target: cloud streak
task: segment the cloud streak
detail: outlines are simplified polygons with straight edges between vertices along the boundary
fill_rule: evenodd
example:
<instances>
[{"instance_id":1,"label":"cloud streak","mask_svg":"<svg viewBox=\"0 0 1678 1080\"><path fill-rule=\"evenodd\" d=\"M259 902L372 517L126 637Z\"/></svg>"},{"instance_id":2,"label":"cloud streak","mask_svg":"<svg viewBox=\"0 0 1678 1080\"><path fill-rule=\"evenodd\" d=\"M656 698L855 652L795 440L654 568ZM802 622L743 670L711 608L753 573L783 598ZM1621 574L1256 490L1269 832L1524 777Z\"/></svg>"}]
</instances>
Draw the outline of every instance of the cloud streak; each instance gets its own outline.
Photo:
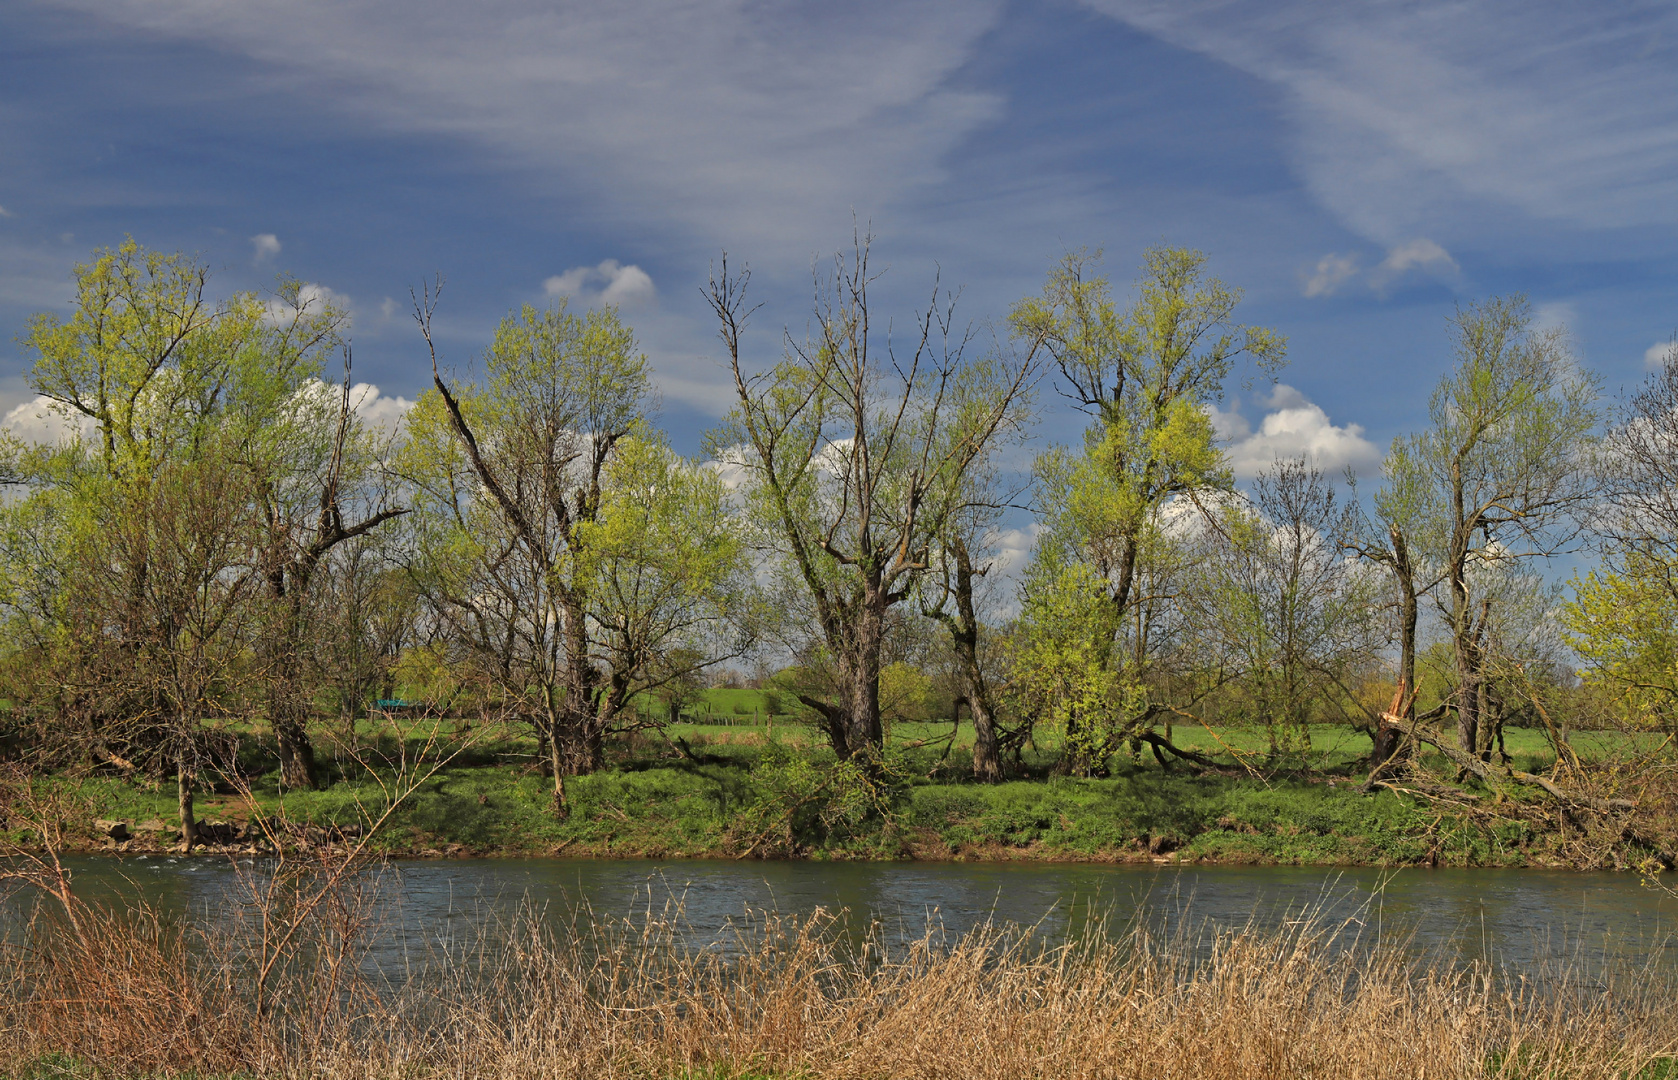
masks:
<instances>
[{"instance_id":1,"label":"cloud streak","mask_svg":"<svg viewBox=\"0 0 1678 1080\"><path fill-rule=\"evenodd\" d=\"M1479 0L1449 5L1323 5L1297 0L1239 6L1213 0L1084 0L1090 7L1181 47L1215 58L1274 86L1295 134L1294 163L1323 204L1364 236L1390 245L1448 216L1462 229L1473 229L1487 205L1533 217L1604 229L1678 223L1678 200L1671 198L1671 178L1678 169L1678 72L1669 43L1678 39L1678 10L1656 5L1615 10L1596 5Z\"/></svg>"},{"instance_id":2,"label":"cloud streak","mask_svg":"<svg viewBox=\"0 0 1678 1080\"><path fill-rule=\"evenodd\" d=\"M995 96L946 85L1001 14L1001 0L943 0L910 6L876 2L821 6L790 3L678 5L642 0L607 4L488 0L464 20L457 5L437 0L309 0L277 5L228 5L216 0L58 0L61 6L146 31L210 44L269 64L291 91L372 119L389 131L443 134L479 143L533 167L546 189L627 225L674 224L708 247L725 238L767 257L771 248L807 260L805 245L786 246L812 226L843 227L854 204L878 208L940 178L939 159L1000 107Z\"/></svg>"}]
</instances>

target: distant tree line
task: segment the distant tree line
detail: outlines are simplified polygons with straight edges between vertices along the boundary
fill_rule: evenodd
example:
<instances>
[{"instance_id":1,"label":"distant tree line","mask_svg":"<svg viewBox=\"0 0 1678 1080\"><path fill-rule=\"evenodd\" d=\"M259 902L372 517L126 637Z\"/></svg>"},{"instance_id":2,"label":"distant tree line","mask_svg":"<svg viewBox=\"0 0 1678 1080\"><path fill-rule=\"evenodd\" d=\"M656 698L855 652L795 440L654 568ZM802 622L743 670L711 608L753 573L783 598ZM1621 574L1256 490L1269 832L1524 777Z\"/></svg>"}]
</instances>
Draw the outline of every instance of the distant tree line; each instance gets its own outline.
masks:
<instances>
[{"instance_id":1,"label":"distant tree line","mask_svg":"<svg viewBox=\"0 0 1678 1080\"><path fill-rule=\"evenodd\" d=\"M609 739L675 719L710 673L756 664L780 700L843 760L877 768L896 720L964 720L974 727L973 777L1003 779L1038 735L1054 732L1064 773L1099 775L1122 753L1204 764L1172 736L1182 724L1235 723L1265 730L1272 760L1308 752L1311 726L1331 721L1365 728L1378 759L1401 755L1407 732L1452 730L1459 751L1491 762L1506 724L1535 724L1546 703L1584 694L1628 723L1674 731L1678 659L1678 351L1631 398L1609 410L1560 329L1541 328L1519 296L1460 306L1439 342L1453 353L1422 430L1395 439L1367 498L1303 460L1280 460L1242 490L1211 422L1231 378L1273 378L1287 358L1282 334L1237 321L1241 292L1211 276L1200 252L1150 249L1128 297L1117 295L1094 255L1071 253L993 327L971 326L936 286L906 336L875 310L867 239L859 239L817 282L809 333L782 332L779 362L753 367L748 274L723 263L708 288L735 400L695 460L674 451L651 416L657 390L633 332L615 309L520 308L466 364L440 355L431 329L438 289L418 295L416 345L427 350L433 385L393 430L372 425L356 411L347 313L289 279L269 295L216 296L204 264L127 242L77 267L70 313L37 315L23 336L32 385L73 433L52 444L6 438L0 457L0 691L8 741L46 762L175 780L185 822L206 775L223 766L233 731L270 730L285 786L316 787L319 733L346 729L378 702L410 697L448 714L526 726L563 814L566 779L604 767ZM1082 439L1027 452L1047 390L1085 416ZM1027 563L1003 581L1004 529L1030 518L1037 537ZM1548 568L1571 552L1595 562L1565 590Z\"/></svg>"}]
</instances>

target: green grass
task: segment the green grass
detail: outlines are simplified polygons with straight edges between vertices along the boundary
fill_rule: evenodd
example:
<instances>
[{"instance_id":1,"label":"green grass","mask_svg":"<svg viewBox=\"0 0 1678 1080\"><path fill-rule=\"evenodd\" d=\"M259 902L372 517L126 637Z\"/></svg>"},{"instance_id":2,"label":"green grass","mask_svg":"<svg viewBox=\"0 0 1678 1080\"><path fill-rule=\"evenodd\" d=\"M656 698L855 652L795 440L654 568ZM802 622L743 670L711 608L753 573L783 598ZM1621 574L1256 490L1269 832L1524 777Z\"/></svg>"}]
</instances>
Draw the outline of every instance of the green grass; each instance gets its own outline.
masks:
<instances>
[{"instance_id":1,"label":"green grass","mask_svg":"<svg viewBox=\"0 0 1678 1080\"><path fill-rule=\"evenodd\" d=\"M825 858L1008 858L1098 860L1170 857L1228 862L1335 864L1554 865L1560 861L1558 839L1517 821L1479 826L1421 800L1388 792L1356 795L1368 739L1343 727L1314 729L1310 754L1276 765L1253 756L1250 769L1203 774L1120 753L1108 777L1084 779L1052 776L1057 747L1045 739L1024 753L1024 778L993 786L970 782L970 728L948 746L949 724L898 724L890 732L899 779L882 812L862 813L823 787L837 772L830 752L806 725L776 722L770 747L767 727L680 724L668 731L694 758L662 737L645 733L610 747L611 768L567 781L568 819L553 813L552 782L533 771L533 742L519 735L479 740L418 788L375 841L382 851L647 856L726 856L746 851ZM321 738L320 763L329 782L321 791L281 791L266 740L253 733L242 751L260 813L316 824L352 824L382 811L386 792L368 773ZM174 784L147 786L96 777L76 782L97 817L174 822ZM376 723L357 725L363 760L394 762L458 744L454 722ZM1264 750L1262 731L1178 726L1177 743L1206 752ZM252 808L226 791L199 795L197 811L205 819L247 820ZM1509 732L1508 747L1525 768L1543 767L1545 743L1538 732ZM1620 745L1605 737L1578 741L1579 751L1600 753ZM382 765L377 772L389 785L396 770Z\"/></svg>"}]
</instances>

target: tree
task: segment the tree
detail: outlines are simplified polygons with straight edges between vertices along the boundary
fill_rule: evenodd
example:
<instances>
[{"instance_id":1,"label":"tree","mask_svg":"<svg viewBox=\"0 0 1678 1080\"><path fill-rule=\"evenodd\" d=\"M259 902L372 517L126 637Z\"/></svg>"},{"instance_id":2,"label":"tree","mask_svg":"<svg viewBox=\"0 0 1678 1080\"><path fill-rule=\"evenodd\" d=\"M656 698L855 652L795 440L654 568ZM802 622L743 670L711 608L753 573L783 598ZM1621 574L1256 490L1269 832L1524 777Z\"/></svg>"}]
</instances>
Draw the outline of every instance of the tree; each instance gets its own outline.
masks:
<instances>
[{"instance_id":1,"label":"tree","mask_svg":"<svg viewBox=\"0 0 1678 1080\"><path fill-rule=\"evenodd\" d=\"M1588 663L1587 679L1613 691L1635 716L1653 717L1669 731L1678 721L1678 537L1678 342L1676 338L1660 366L1619 410L1597 458L1607 500L1607 510L1596 519L1602 566L1574 580L1575 598L1560 613L1571 646Z\"/></svg>"},{"instance_id":2,"label":"tree","mask_svg":"<svg viewBox=\"0 0 1678 1080\"><path fill-rule=\"evenodd\" d=\"M1380 525L1374 527L1359 509L1354 509L1345 544L1362 558L1385 568L1396 595L1397 622L1395 632L1400 648L1398 671L1398 707L1400 719L1415 722L1420 685L1417 674L1417 640L1421 600L1441 582L1438 560L1428 561L1429 524L1428 519L1429 493L1420 472L1395 467L1403 440L1399 439L1382 465L1386 482L1373 499ZM1382 762L1390 758L1396 750L1394 730L1377 716L1372 737L1375 742L1374 756Z\"/></svg>"},{"instance_id":3,"label":"tree","mask_svg":"<svg viewBox=\"0 0 1678 1080\"><path fill-rule=\"evenodd\" d=\"M316 603L316 578L324 560L340 545L368 533L409 510L391 504L388 489L372 481L379 472L378 455L353 408L350 358L346 347L343 381L339 395L317 382L292 389L281 408L252 420L245 458L264 529L261 560L268 608L261 644L268 672L268 715L276 735L281 759L282 781L287 787L312 789L318 786L313 746L306 725L315 686L304 666L320 614Z\"/></svg>"},{"instance_id":4,"label":"tree","mask_svg":"<svg viewBox=\"0 0 1678 1080\"><path fill-rule=\"evenodd\" d=\"M922 591L930 595L926 610L943 624L949 634L956 662L958 689L955 706L966 705L973 720L975 735L972 755L974 778L991 784L1003 778L996 701L981 658L981 636L986 632L979 615L977 581L989 573L991 566L984 543L993 533L980 530L972 515L954 515L940 538L935 579ZM975 549L984 561L975 560Z\"/></svg>"},{"instance_id":5,"label":"tree","mask_svg":"<svg viewBox=\"0 0 1678 1080\"><path fill-rule=\"evenodd\" d=\"M955 660L956 709L965 704L973 720L975 734L972 758L975 778L983 782L999 782L1003 777L997 703L981 652L981 639L988 633L980 615L984 596L981 586L994 564L1003 511L1018 500L1023 491L1006 486L996 459L1007 446L1023 444L1033 412L1033 391L1040 374L1041 341L1029 340L1011 355L1000 347L971 367L967 377L977 383L991 383L990 394L1023 375L1026 381L1021 391L1014 395L1014 412L966 472L959 503L944 521L934 541L933 566L921 584L922 610L946 628Z\"/></svg>"},{"instance_id":6,"label":"tree","mask_svg":"<svg viewBox=\"0 0 1678 1080\"><path fill-rule=\"evenodd\" d=\"M1059 369L1062 392L1092 417L1081 452L1059 447L1039 456L1036 469L1046 531L1026 583L1022 631L1047 635L1020 653L1072 679L1051 692L1072 695L1064 700L1041 698L1042 706L1068 723L1074 770L1097 769L1119 739L1140 736L1164 710L1159 664L1179 640L1173 576L1183 563L1182 536L1175 523L1207 493L1231 490L1232 479L1207 414L1239 358L1271 373L1284 361L1286 341L1273 331L1234 322L1240 292L1206 275L1203 253L1155 247L1146 253L1134 303L1121 310L1091 256L1074 252L1051 271L1041 295L1020 302L1010 316L1017 335L1043 342ZM1088 604L1092 588L1102 591L1103 605ZM1089 641L1073 645L1076 634L1089 634Z\"/></svg>"},{"instance_id":7,"label":"tree","mask_svg":"<svg viewBox=\"0 0 1678 1080\"><path fill-rule=\"evenodd\" d=\"M1255 479L1251 500L1228 499L1220 509L1214 527L1205 530L1206 548L1183 595L1198 632L1229 669L1259 723L1269 731L1271 756L1310 750L1309 725L1327 702L1349 696L1350 686L1372 663L1379 645L1370 577L1344 559L1341 541L1346 525L1346 513L1322 473L1302 459L1279 462Z\"/></svg>"},{"instance_id":8,"label":"tree","mask_svg":"<svg viewBox=\"0 0 1678 1080\"><path fill-rule=\"evenodd\" d=\"M1456 362L1432 394L1429 429L1395 442L1388 464L1390 486L1409 495L1435 550L1447 594L1442 604L1453 647L1457 683L1453 698L1461 750L1489 759L1479 718L1487 661L1485 642L1494 599L1475 590L1475 569L1506 560L1545 559L1565 551L1572 542L1595 494L1589 455L1596 421L1597 379L1575 366L1564 328L1536 329L1528 301L1518 297L1493 299L1459 309L1450 322Z\"/></svg>"},{"instance_id":9,"label":"tree","mask_svg":"<svg viewBox=\"0 0 1678 1080\"><path fill-rule=\"evenodd\" d=\"M76 268L77 299L68 320L46 313L35 318L24 344L36 354L30 382L62 415L91 427L91 439L36 453L31 501L57 506L53 517L64 526L63 551L77 550L78 533L93 528L120 535L184 501L213 486L240 527L241 552L226 551L226 567L255 568L269 595L266 620L230 615L222 621L239 627L239 647L260 655L249 669L261 673L289 782L312 783L312 751L303 721L313 692L302 671L304 604L313 567L333 543L371 528L396 511L375 513L362 522L344 521L343 508L359 496L366 468L348 469L351 458L364 462L347 396L341 402L318 379L327 356L343 346L344 312L310 299L297 281L284 281L269 303L245 292L216 302L207 295L208 270L185 255L147 251L130 240ZM120 578L123 607L132 616L149 592L166 587L160 573L203 574L177 559L164 568L149 561L155 547L135 541L105 571ZM192 503L198 521L222 521L208 509ZM101 614L81 612L95 621L118 617L117 607ZM69 638L74 648L93 648L94 638ZM249 588L235 592L241 603L257 603ZM312 532L300 521L315 509ZM163 480L187 485L164 491ZM230 480L204 474L213 467ZM95 735L91 746L111 750Z\"/></svg>"},{"instance_id":10,"label":"tree","mask_svg":"<svg viewBox=\"0 0 1678 1080\"><path fill-rule=\"evenodd\" d=\"M504 319L483 359L485 381L450 389L433 359L435 389L415 404L400 462L420 505L421 578L511 715L532 723L545 746L558 806L564 808L564 779L599 767L604 738L634 694L678 673L667 661L677 648L702 648L706 664L718 658L720 625L739 590L739 552L720 479L674 455L645 423L646 361L614 308L573 315L563 303L544 312L528 306ZM417 310L421 331L430 343L431 294Z\"/></svg>"},{"instance_id":11,"label":"tree","mask_svg":"<svg viewBox=\"0 0 1678 1080\"><path fill-rule=\"evenodd\" d=\"M881 656L889 609L911 596L918 577L929 568L934 540L963 502L964 480L1015 415L1029 380L1023 364L1010 380L969 379L968 339L955 334L952 297L940 308L935 286L933 302L917 321L907 356L879 337L869 299L869 237L857 237L850 257L838 256L831 276L816 282L815 332L803 343L786 334L783 360L767 372L748 376L742 354L748 274L730 275L725 260L708 293L735 381L736 407L708 440L713 455L742 469L750 517L761 524L760 543L777 554L812 608L813 620L837 678L834 696L799 695L804 704L818 713L834 751L842 758L878 756L883 744L880 699Z\"/></svg>"},{"instance_id":12,"label":"tree","mask_svg":"<svg viewBox=\"0 0 1678 1080\"><path fill-rule=\"evenodd\" d=\"M231 763L205 744L205 725L242 712L249 693L265 674L250 663L248 631L261 574L250 560L259 528L247 499L248 477L214 440L188 459L167 459L146 485L119 488L97 508L98 527L81 535L70 583L77 597L68 628L83 673L102 695L125 703L114 719L125 741L150 747L158 766L172 766L176 779L183 843L189 849L198 841L192 800L199 776L210 763L225 769Z\"/></svg>"}]
</instances>

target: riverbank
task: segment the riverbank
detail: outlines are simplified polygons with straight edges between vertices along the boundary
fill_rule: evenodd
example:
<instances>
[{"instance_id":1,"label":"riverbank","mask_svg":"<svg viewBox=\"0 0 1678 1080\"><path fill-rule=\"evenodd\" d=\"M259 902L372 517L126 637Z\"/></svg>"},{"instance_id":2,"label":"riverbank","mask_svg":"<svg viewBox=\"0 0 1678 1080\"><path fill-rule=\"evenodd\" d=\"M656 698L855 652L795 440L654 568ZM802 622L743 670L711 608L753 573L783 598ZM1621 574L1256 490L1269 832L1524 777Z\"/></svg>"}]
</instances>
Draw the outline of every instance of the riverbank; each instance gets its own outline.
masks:
<instances>
[{"instance_id":1,"label":"riverbank","mask_svg":"<svg viewBox=\"0 0 1678 1080\"><path fill-rule=\"evenodd\" d=\"M617 747L611 769L567 781L567 815L555 814L551 782L531 770L530 747L516 738L459 740L447 762L416 788L368 843L376 853L417 857L544 856L1176 862L1367 866L1636 867L1657 853L1633 839L1586 845L1537 788L1470 789L1466 800L1417 791L1360 792L1368 740L1346 728L1313 732L1313 746L1287 767L1268 767L1247 751L1257 734L1233 729L1186 729L1177 738L1184 747L1224 756L1218 769L1192 769L1121 755L1107 778L1050 776L1053 747L1021 762L1027 777L991 786L965 778L963 747L925 746L928 731L899 732L887 783L860 795L835 779L839 771L796 730L683 725L666 740L645 738ZM272 773L251 778L249 792L201 795L198 815L212 826L210 853L281 842L320 845L353 843L399 776L361 768L374 754L321 761L330 782L321 791L281 792ZM172 784L151 787L115 778L60 780L106 828L78 830L68 839L72 851L164 851L178 844ZM1542 741L1533 733L1511 731L1510 746L1521 769L1542 770ZM130 839L112 839L110 823L120 823ZM400 758L399 747L387 747L380 761Z\"/></svg>"}]
</instances>

